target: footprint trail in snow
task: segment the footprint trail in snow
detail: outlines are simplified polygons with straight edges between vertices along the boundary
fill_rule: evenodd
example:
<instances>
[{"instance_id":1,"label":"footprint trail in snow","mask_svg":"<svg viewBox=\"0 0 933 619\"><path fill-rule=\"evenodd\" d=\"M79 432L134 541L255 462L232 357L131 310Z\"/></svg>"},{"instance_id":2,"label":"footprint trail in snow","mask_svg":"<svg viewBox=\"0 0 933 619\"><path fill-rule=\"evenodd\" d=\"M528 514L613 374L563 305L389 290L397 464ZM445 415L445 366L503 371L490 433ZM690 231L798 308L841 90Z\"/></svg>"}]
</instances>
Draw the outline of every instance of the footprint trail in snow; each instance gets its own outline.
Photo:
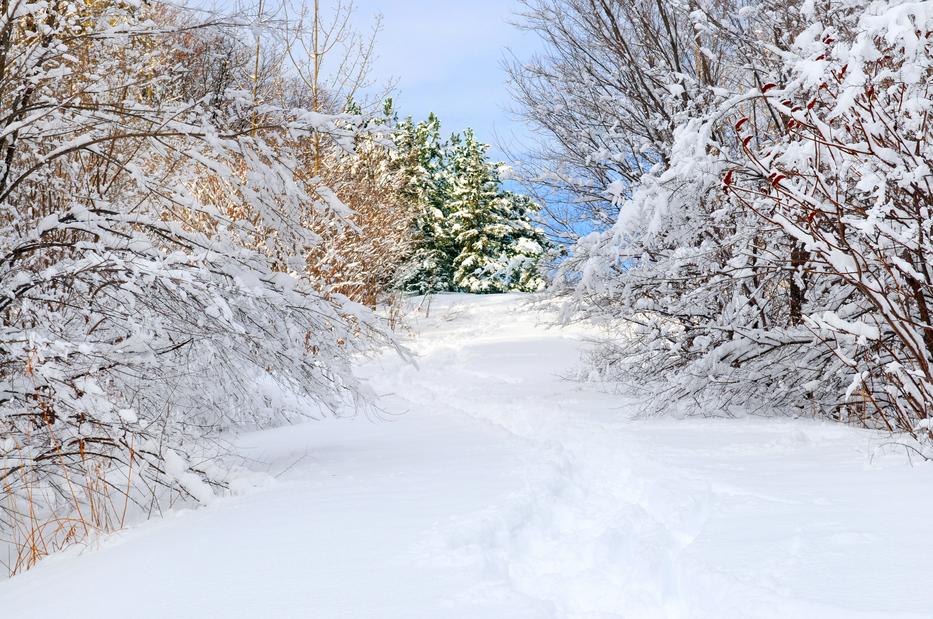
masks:
<instances>
[{"instance_id":1,"label":"footprint trail in snow","mask_svg":"<svg viewBox=\"0 0 933 619\"><path fill-rule=\"evenodd\" d=\"M119 534L96 550L54 556L29 573L0 584L1 616L23 619L59 616L115 619L130 611L136 618L399 618L526 618L611 619L620 618L933 617L933 603L923 590L933 543L925 532L933 509L933 467L911 466L903 455L879 453L880 436L837 425L798 420L642 419L636 402L566 378L575 372L589 335L584 328L550 328L555 315L529 308L527 296L443 296L433 299L428 317L414 321L417 368L388 355L362 366L387 415L322 421L243 436L238 447L260 469L282 473L273 484L202 509L171 515Z\"/></svg>"}]
</instances>

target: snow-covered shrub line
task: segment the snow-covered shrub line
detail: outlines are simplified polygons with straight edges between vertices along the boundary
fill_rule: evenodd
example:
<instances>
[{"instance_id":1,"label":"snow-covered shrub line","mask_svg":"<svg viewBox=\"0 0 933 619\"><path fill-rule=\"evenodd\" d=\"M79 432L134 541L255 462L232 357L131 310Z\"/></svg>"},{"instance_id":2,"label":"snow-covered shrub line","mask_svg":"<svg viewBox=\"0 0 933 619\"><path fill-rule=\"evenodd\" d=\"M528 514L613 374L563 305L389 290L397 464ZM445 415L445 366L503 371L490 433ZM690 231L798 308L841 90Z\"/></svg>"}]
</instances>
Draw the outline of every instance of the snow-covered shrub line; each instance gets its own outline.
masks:
<instances>
[{"instance_id":1,"label":"snow-covered shrub line","mask_svg":"<svg viewBox=\"0 0 933 619\"><path fill-rule=\"evenodd\" d=\"M933 272L933 203L933 122L933 5L903 0L859 0L603 3L595 13L579 0L542 0L529 4L532 25L552 24L547 34L554 42L549 66L533 65L522 73L531 113L545 129L559 117L563 126L550 130L582 152L558 148L550 154L583 169L579 183L562 181L591 211L616 212L613 224L581 236L556 285L577 312L607 316L625 323L596 358L603 371L657 393L660 408L685 399L700 401L698 409L718 413L752 409L822 415L917 435L928 435L924 422L933 412ZM547 105L586 93L600 93L579 106ZM588 127L575 143L563 132L574 127ZM593 179L601 179L603 195L593 197ZM629 79L624 82L606 68L615 65ZM641 55L633 53L630 41L644 42Z\"/></svg>"},{"instance_id":2,"label":"snow-covered shrub line","mask_svg":"<svg viewBox=\"0 0 933 619\"><path fill-rule=\"evenodd\" d=\"M350 358L388 336L369 311L326 288L307 274L308 255L323 240L307 223L325 216L333 221L349 214L327 189L299 172L302 156L316 131L349 145L363 120L351 115L331 116L276 104L274 94L248 88L252 47L226 26L190 22L190 16L156 2L30 2L11 0L0 14L0 511L0 538L14 547L8 569L19 572L58 547L122 525L129 509L149 515L180 496L206 503L223 480L212 436L229 427L283 422L316 410L342 411L364 392L350 371Z\"/></svg>"}]
</instances>

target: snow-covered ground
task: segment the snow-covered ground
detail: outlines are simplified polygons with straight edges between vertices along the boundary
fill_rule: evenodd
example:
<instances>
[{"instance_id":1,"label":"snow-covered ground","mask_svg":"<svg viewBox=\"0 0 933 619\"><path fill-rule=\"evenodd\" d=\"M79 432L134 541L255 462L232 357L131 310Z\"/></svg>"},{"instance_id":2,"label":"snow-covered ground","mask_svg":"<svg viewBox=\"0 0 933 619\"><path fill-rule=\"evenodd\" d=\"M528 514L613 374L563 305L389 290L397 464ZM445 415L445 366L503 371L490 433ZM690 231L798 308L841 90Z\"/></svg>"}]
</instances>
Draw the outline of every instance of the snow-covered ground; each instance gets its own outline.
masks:
<instances>
[{"instance_id":1,"label":"snow-covered ground","mask_svg":"<svg viewBox=\"0 0 933 619\"><path fill-rule=\"evenodd\" d=\"M0 585L0 617L18 619L59 617L82 618L455 618L846 617L933 617L930 517L933 512L933 465L909 463L904 453L882 448L883 437L837 425L792 420L641 419L637 403L564 378L578 366L586 330L548 328L552 315L533 312L520 296L469 297L452 295L433 299L429 318L415 320L417 368L388 355L361 368L381 397L382 415L316 422L243 436L238 445L254 469L274 476L255 490L121 532L94 548L63 553Z\"/></svg>"}]
</instances>

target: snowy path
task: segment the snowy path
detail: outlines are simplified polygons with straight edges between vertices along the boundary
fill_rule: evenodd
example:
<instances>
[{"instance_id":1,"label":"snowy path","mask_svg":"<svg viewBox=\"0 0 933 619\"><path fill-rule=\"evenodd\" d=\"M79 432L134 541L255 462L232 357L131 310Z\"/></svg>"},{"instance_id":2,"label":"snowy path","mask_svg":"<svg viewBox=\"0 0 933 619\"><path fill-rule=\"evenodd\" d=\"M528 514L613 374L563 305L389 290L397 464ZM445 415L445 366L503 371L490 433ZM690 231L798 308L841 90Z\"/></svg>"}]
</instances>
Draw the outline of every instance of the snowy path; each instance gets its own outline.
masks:
<instances>
[{"instance_id":1,"label":"snowy path","mask_svg":"<svg viewBox=\"0 0 933 619\"><path fill-rule=\"evenodd\" d=\"M637 407L585 385L559 380L579 362L580 333L545 328L517 297L447 297L435 300L430 319L419 323L418 370L387 357L364 368L392 419L374 422L363 418L318 422L243 437L240 447L261 468L279 475L275 482L257 491L123 532L96 551L53 557L31 572L0 585L0 617L175 618L401 618L830 617L932 617L929 517L933 514L933 466L909 466L903 456L872 456L878 437L839 426L798 421L630 420Z\"/></svg>"}]
</instances>

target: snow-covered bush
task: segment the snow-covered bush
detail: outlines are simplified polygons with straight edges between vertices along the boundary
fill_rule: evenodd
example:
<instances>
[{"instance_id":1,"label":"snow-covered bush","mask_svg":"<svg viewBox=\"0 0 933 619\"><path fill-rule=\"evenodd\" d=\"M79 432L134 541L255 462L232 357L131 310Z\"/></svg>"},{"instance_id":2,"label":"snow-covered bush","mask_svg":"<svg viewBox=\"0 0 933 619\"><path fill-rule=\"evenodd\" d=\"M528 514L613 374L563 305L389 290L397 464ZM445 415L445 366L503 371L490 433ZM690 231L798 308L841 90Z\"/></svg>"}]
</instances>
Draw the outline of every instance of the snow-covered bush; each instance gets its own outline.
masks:
<instances>
[{"instance_id":1,"label":"snow-covered bush","mask_svg":"<svg viewBox=\"0 0 933 619\"><path fill-rule=\"evenodd\" d=\"M308 226L325 239L309 257L308 272L326 288L372 307L388 300L387 294L396 290L415 246L415 225L417 205L406 196L406 177L395 164L398 154L391 141L394 122L390 104L384 114L370 119L366 131L357 137L352 152L333 144L323 149L321 180L351 212L346 215L330 213L314 217Z\"/></svg>"},{"instance_id":2,"label":"snow-covered bush","mask_svg":"<svg viewBox=\"0 0 933 619\"><path fill-rule=\"evenodd\" d=\"M619 212L610 228L584 235L562 269L562 290L573 294L573 308L620 320L623 326L592 359L603 371L649 388L663 406L685 399L702 401L701 411L728 413L733 407L825 414L911 432L930 413L930 281L926 273L929 263L930 3L849 1L804 2L797 6L774 2L600 3L598 8L585 0L543 0L533 3L535 19L560 22L547 36L558 39L548 72L540 61L525 72L526 91L545 96L548 88L527 90L531 84L606 91L597 110L554 105L556 117L547 117L548 96L536 97L531 112L544 128L561 118L561 128L588 127L586 139L575 142L562 133L553 157L568 159L591 173L575 194L593 210L593 178L605 178L602 198ZM647 41L643 60L629 53L629 41ZM632 109L648 105L648 128ZM634 78L625 83L611 76L613 66ZM555 101L581 95L557 92ZM599 149L585 146L598 135Z\"/></svg>"},{"instance_id":3,"label":"snow-covered bush","mask_svg":"<svg viewBox=\"0 0 933 619\"><path fill-rule=\"evenodd\" d=\"M933 7L929 2L874 2L861 4L853 18L821 22L814 6L804 7L813 23L798 36L791 54L785 58L785 82L763 87L761 95L780 116L787 130L763 143L745 142L743 163L728 170L723 183L734 200L799 242L802 256L795 277L811 305L803 318L807 329L836 356L846 383L842 409L866 423L913 433L915 425L933 414L933 242ZM811 289L829 289L822 304L814 304ZM832 3L849 11L852 3ZM738 120L739 134L747 122Z\"/></svg>"},{"instance_id":4,"label":"snow-covered bush","mask_svg":"<svg viewBox=\"0 0 933 619\"><path fill-rule=\"evenodd\" d=\"M550 70L539 60L525 69L523 84L539 84L531 113L547 129L549 102L558 108L562 128L587 127L588 139L598 139L599 149L574 148L569 136L558 136L561 147L549 157L574 161L575 168L591 167L590 180L580 176L579 188L565 179L564 185L585 203L584 212L618 213L612 227L602 232L602 214L591 221L595 231L581 238L562 267L559 288L574 294L575 309L624 320L624 327L592 359L604 372L641 384L648 383L661 404L715 395L706 410L717 411L732 403L787 404L800 393L788 383L812 380L789 370L780 360L807 343L810 335L797 333L789 311L788 276L793 244L753 214L731 206L719 186L725 163L718 155L735 145L735 140L704 120L715 117L733 94L755 85L763 71L779 64L778 53L761 40L787 22L784 9L763 4L754 12L726 2L687 6L671 2L607 3L594 12L585 0L535 2L534 20L561 19L561 26L546 35L556 39ZM603 91L598 106L567 107L546 97L552 87L576 88L581 79L590 91ZM773 122L765 109L756 114L763 130ZM645 54L634 54L632 42L645 40ZM596 196L591 183L602 178L603 188ZM548 75L548 80L528 82L529 76ZM614 74L612 67L620 67L626 79ZM754 60L755 71L743 69Z\"/></svg>"},{"instance_id":5,"label":"snow-covered bush","mask_svg":"<svg viewBox=\"0 0 933 619\"><path fill-rule=\"evenodd\" d=\"M182 16L151 2L30 2L14 0L0 4L0 285L0 536L18 546L9 569L21 570L55 547L119 525L133 503L152 513L163 489L206 502L217 479L206 437L234 425L272 423L317 410L337 410L361 392L348 367L352 355L381 333L378 323L360 307L335 294L321 295L303 273L308 255L320 239L305 226L309 213L328 213L340 207L329 192L299 179L299 147L314 131L328 131L351 141L358 118L335 118L269 104L255 106L250 88L218 69L209 85L191 77L204 67L229 67L231 49L244 45L205 24L178 23ZM201 37L216 36L228 45L206 45Z\"/></svg>"}]
</instances>

